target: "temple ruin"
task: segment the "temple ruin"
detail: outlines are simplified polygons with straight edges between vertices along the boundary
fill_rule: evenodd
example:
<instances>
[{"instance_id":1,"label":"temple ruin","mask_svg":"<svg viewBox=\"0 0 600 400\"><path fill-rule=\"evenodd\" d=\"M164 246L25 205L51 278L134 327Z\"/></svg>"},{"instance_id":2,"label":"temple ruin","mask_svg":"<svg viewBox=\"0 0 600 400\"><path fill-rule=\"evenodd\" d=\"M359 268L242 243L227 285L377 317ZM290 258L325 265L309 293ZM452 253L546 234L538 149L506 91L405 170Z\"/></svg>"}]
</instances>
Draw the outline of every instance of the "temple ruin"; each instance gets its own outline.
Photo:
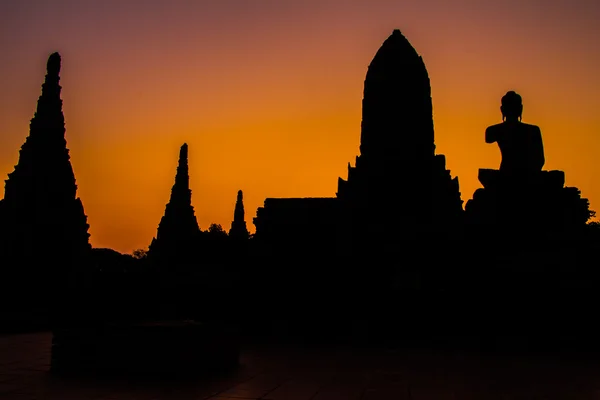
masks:
<instances>
[{"instance_id":1,"label":"temple ruin","mask_svg":"<svg viewBox=\"0 0 600 400\"><path fill-rule=\"evenodd\" d=\"M243 190L238 190L237 197L234 212L234 216L229 233L229 237L235 240L243 240L248 239L249 233L246 225L245 216L244 206L243 201Z\"/></svg>"},{"instance_id":2,"label":"temple ruin","mask_svg":"<svg viewBox=\"0 0 600 400\"><path fill-rule=\"evenodd\" d=\"M58 53L52 53L47 61L47 72L35 114L30 124L30 133L20 151L18 163L6 179L4 199L0 203L1 256L6 265L13 263L13 268L40 270L41 272L56 268L48 266L49 260L59 260L60 264L65 265L91 249L87 220L81 200L77 196L77 187L65 136L65 121L62 109L60 78L61 58Z\"/></svg>"},{"instance_id":3,"label":"temple ruin","mask_svg":"<svg viewBox=\"0 0 600 400\"><path fill-rule=\"evenodd\" d=\"M360 149L355 166L348 165L348 180L339 178L337 195L333 198L266 199L265 206L259 209L255 219L256 237L264 241L279 244L286 239L304 247L311 247L328 242L330 247L337 247L342 254L373 246L372 238L384 238L391 243L421 235L450 235L461 229L463 213L458 178L452 178L445 166L445 156L435 154L434 133L430 82L423 60L398 29L383 43L369 66L364 85Z\"/></svg>"},{"instance_id":4,"label":"temple ruin","mask_svg":"<svg viewBox=\"0 0 600 400\"><path fill-rule=\"evenodd\" d=\"M0 202L0 270L2 282L10 282L3 294L9 297L2 301L3 317L10 319L9 315L22 311L27 315L38 315L55 322L64 317L75 320L71 314L74 306L68 302L74 297L75 281L87 275L91 250L89 228L82 202L77 196L77 187L65 136L65 120L62 109L60 78L61 58L58 53L52 53L47 62L47 72L34 116L30 124L30 132L21 148L18 163L5 182L4 198Z\"/></svg>"},{"instance_id":5,"label":"temple ruin","mask_svg":"<svg viewBox=\"0 0 600 400\"><path fill-rule=\"evenodd\" d=\"M189 186L188 151L188 144L183 144L180 149L179 160L174 184L171 191L170 199L166 206L164 215L159 224L156 237L152 241L149 247L148 258L160 262L164 260L171 262L186 262L194 257L200 236L200 230L191 201L191 190Z\"/></svg>"}]
</instances>

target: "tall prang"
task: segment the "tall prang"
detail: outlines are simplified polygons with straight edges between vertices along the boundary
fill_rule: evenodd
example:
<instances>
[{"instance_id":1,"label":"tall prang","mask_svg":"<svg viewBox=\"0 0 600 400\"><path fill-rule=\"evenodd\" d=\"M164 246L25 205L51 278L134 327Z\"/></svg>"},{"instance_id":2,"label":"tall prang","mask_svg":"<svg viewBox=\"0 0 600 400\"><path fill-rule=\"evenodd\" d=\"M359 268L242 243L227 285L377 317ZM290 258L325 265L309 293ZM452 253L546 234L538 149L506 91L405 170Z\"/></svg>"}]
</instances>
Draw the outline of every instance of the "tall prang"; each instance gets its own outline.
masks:
<instances>
[{"instance_id":1,"label":"tall prang","mask_svg":"<svg viewBox=\"0 0 600 400\"><path fill-rule=\"evenodd\" d=\"M249 236L245 220L245 214L243 200L243 191L239 190L237 194L237 198L234 211L234 218L231 224L231 228L229 232L229 237L236 239L247 239Z\"/></svg>"},{"instance_id":2,"label":"tall prang","mask_svg":"<svg viewBox=\"0 0 600 400\"><path fill-rule=\"evenodd\" d=\"M60 78L61 58L58 53L52 53L47 62L47 72L34 116L30 124L30 132L21 148L18 163L6 181L4 198L0 203L1 257L14 265L18 264L23 273L34 268L43 274L56 272L56 267L49 264L56 264L67 266L79 262L81 256L85 256L91 248L88 231L89 227L81 200L77 196L77 187L65 136L65 121L62 109Z\"/></svg>"},{"instance_id":3,"label":"tall prang","mask_svg":"<svg viewBox=\"0 0 600 400\"><path fill-rule=\"evenodd\" d=\"M378 51L369 66L364 84L360 152L354 167L348 164L348 180L339 178L337 196L342 202L342 231L354 235L354 242L364 243L364 235L371 238L373 234L394 241L417 234L424 235L455 232L460 225L463 212L459 189L458 178L452 178L445 165L445 156L435 154L434 131L430 79L422 58L399 30L395 30Z\"/></svg>"},{"instance_id":4,"label":"tall prang","mask_svg":"<svg viewBox=\"0 0 600 400\"><path fill-rule=\"evenodd\" d=\"M424 63L421 57L399 30L394 30L393 34L384 42L374 57L368 68L365 80L362 104L362 117L360 150L362 163L379 164L392 168L399 162L420 162L433 156L435 148L430 80Z\"/></svg>"},{"instance_id":5,"label":"tall prang","mask_svg":"<svg viewBox=\"0 0 600 400\"><path fill-rule=\"evenodd\" d=\"M199 238L200 230L191 201L191 190L189 186L188 145L184 143L181 147L175 181L171 191L170 199L166 206L165 213L159 224L156 237L152 240L149 250L149 257L163 261L189 261L194 255Z\"/></svg>"}]
</instances>

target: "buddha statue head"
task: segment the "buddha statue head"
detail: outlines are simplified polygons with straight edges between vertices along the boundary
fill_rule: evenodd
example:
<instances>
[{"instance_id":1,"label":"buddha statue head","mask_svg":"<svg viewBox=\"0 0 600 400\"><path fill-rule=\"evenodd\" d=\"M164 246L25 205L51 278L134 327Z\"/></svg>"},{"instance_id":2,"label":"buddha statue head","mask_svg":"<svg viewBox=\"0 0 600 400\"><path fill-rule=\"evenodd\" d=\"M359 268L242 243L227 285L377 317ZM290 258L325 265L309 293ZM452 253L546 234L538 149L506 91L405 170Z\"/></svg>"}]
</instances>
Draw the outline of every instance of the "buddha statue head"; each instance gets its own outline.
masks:
<instances>
[{"instance_id":1,"label":"buddha statue head","mask_svg":"<svg viewBox=\"0 0 600 400\"><path fill-rule=\"evenodd\" d=\"M502 97L500 110L501 110L503 121L507 120L510 121L518 120L521 121L523 108L522 99L520 95L513 91L509 91Z\"/></svg>"}]
</instances>

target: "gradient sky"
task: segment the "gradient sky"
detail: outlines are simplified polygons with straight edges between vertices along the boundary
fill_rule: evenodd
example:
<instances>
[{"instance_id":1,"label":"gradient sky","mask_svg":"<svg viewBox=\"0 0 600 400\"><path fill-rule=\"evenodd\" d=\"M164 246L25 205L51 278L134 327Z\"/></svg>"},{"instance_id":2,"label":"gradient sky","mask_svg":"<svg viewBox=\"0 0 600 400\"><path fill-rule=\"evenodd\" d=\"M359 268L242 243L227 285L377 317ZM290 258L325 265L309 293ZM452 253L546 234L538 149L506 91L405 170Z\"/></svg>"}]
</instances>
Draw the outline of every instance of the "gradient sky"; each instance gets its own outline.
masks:
<instances>
[{"instance_id":1,"label":"gradient sky","mask_svg":"<svg viewBox=\"0 0 600 400\"><path fill-rule=\"evenodd\" d=\"M202 230L214 222L230 227L237 190L243 189L248 227L266 197L318 197L335 195L338 175L346 178L348 161L354 162L359 147L362 89L367 66L383 41L398 27L424 58L432 84L437 153L445 154L453 176L458 176L465 203L479 186L477 168L498 168L501 157L496 146L484 144L484 128L500 121L499 102L505 91L516 90L524 97L524 121L540 125L545 141L547 169L564 169L568 185L579 187L594 209L600 207L600 162L596 162L600 149L600 2L593 0L417 0L413 1L391 0L137 0L0 0L0 174L4 180L18 160L18 150L26 138L44 77L46 57L55 50L63 55L62 83L68 142L79 189L89 221L92 245L126 252L147 247L156 231L173 183L180 144L189 143L192 200ZM395 183L414 195L399 175Z\"/></svg>"}]
</instances>

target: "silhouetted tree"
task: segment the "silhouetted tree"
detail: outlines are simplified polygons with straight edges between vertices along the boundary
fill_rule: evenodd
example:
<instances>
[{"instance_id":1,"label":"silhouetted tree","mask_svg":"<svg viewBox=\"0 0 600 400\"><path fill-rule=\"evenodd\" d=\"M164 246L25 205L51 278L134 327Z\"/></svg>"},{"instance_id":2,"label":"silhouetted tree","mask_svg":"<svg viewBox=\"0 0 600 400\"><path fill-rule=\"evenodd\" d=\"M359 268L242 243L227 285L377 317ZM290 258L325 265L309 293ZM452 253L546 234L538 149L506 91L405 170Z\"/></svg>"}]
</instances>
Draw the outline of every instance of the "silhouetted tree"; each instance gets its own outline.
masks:
<instances>
[{"instance_id":1,"label":"silhouetted tree","mask_svg":"<svg viewBox=\"0 0 600 400\"><path fill-rule=\"evenodd\" d=\"M228 236L227 232L223 229L222 225L216 223L212 223L209 227L208 230L208 234L212 237L216 238L220 238L227 237Z\"/></svg>"},{"instance_id":2,"label":"silhouetted tree","mask_svg":"<svg viewBox=\"0 0 600 400\"><path fill-rule=\"evenodd\" d=\"M146 259L148 255L148 251L144 249L137 249L132 252L132 255L135 260L136 259L140 260L142 259Z\"/></svg>"},{"instance_id":3,"label":"silhouetted tree","mask_svg":"<svg viewBox=\"0 0 600 400\"><path fill-rule=\"evenodd\" d=\"M588 236L590 238L594 240L599 239L600 239L600 221L592 220L592 219L596 217L596 212L592 210L590 210L590 221L588 221L586 225Z\"/></svg>"},{"instance_id":4,"label":"silhouetted tree","mask_svg":"<svg viewBox=\"0 0 600 400\"><path fill-rule=\"evenodd\" d=\"M201 252L204 257L216 261L221 262L224 257L228 257L230 239L227 233L220 224L212 223L207 230L202 232L201 248L202 248Z\"/></svg>"},{"instance_id":5,"label":"silhouetted tree","mask_svg":"<svg viewBox=\"0 0 600 400\"><path fill-rule=\"evenodd\" d=\"M592 210L589 210L590 217L588 218L592 219L596 217L596 211ZM590 223L592 223L591 221Z\"/></svg>"}]
</instances>

